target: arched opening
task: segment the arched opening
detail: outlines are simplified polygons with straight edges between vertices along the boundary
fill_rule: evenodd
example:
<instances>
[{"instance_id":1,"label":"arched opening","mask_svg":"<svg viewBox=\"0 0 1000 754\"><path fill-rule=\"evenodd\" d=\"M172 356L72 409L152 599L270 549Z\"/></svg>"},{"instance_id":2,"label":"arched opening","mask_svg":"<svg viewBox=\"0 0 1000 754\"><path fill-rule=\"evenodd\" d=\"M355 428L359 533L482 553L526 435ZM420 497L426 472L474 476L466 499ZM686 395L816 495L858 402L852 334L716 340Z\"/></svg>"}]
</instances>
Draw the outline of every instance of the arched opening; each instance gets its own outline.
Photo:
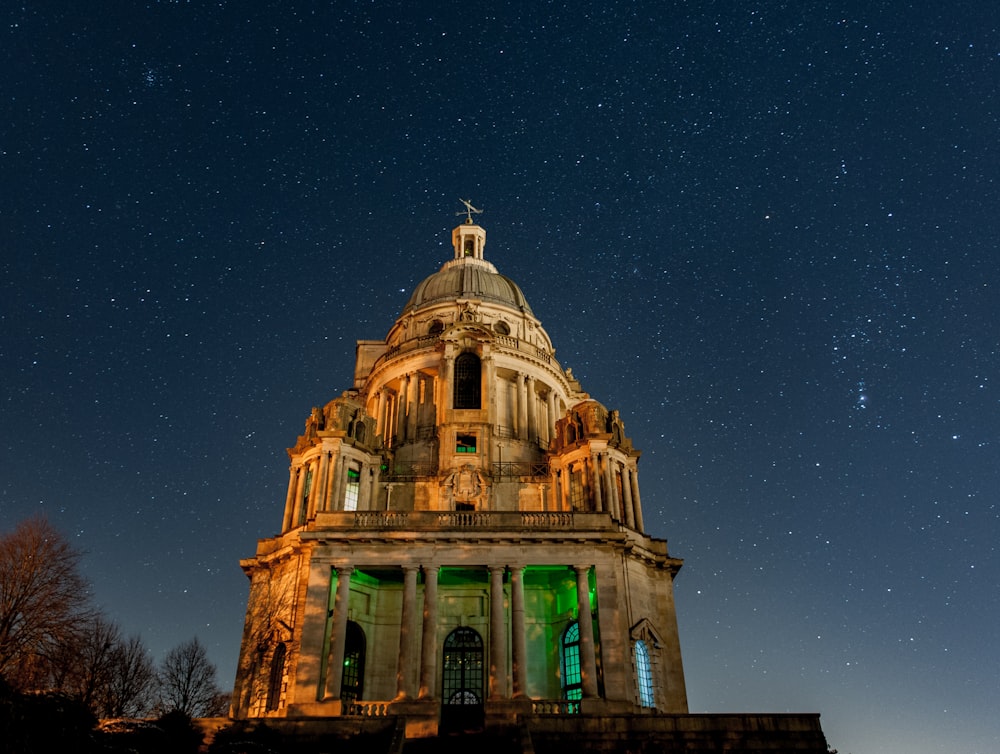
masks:
<instances>
[{"instance_id":1,"label":"arched opening","mask_svg":"<svg viewBox=\"0 0 1000 754\"><path fill-rule=\"evenodd\" d=\"M580 638L579 623L575 620L564 630L561 641L561 682L563 698L568 700L575 701L581 700L583 695L580 656Z\"/></svg>"},{"instance_id":2,"label":"arched opening","mask_svg":"<svg viewBox=\"0 0 1000 754\"><path fill-rule=\"evenodd\" d=\"M636 672L640 707L655 708L655 703L652 676L652 672L649 654L645 641L640 639L635 642L634 647Z\"/></svg>"},{"instance_id":3,"label":"arched opening","mask_svg":"<svg viewBox=\"0 0 1000 754\"><path fill-rule=\"evenodd\" d=\"M286 652L286 645L280 642L275 648L273 652L271 661L266 706L266 711L274 711L279 708L283 683Z\"/></svg>"},{"instance_id":4,"label":"arched opening","mask_svg":"<svg viewBox=\"0 0 1000 754\"><path fill-rule=\"evenodd\" d=\"M454 409L481 409L481 361L475 353L465 352L456 357L454 368Z\"/></svg>"},{"instance_id":5,"label":"arched opening","mask_svg":"<svg viewBox=\"0 0 1000 754\"><path fill-rule=\"evenodd\" d=\"M347 626L345 644L344 661L340 697L345 707L363 698L363 693L366 647L366 641L364 633L360 625L353 621L348 621Z\"/></svg>"},{"instance_id":6,"label":"arched opening","mask_svg":"<svg viewBox=\"0 0 1000 754\"><path fill-rule=\"evenodd\" d=\"M467 729L481 726L483 717L484 673L484 655L482 638L473 628L459 627L450 633L445 640L443 650L442 685L442 726L451 729Z\"/></svg>"}]
</instances>

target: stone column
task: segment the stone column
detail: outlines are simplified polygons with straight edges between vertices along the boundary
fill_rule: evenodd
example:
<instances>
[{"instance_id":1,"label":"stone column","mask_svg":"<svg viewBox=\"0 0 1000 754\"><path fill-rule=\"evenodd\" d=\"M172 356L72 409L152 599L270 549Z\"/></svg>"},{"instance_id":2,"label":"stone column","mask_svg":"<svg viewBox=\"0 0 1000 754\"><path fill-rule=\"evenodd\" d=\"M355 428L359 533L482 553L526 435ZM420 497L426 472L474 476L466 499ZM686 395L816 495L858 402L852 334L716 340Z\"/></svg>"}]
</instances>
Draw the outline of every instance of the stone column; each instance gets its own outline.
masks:
<instances>
[{"instance_id":1,"label":"stone column","mask_svg":"<svg viewBox=\"0 0 1000 754\"><path fill-rule=\"evenodd\" d=\"M329 656L328 655L325 699L339 699L343 677L343 665L344 661L349 605L350 582L353 566L345 566L337 569L338 580L334 606Z\"/></svg>"},{"instance_id":2,"label":"stone column","mask_svg":"<svg viewBox=\"0 0 1000 754\"><path fill-rule=\"evenodd\" d=\"M519 372L516 376L517 394L517 439L524 440L528 439L528 431L526 383L526 376Z\"/></svg>"},{"instance_id":3,"label":"stone column","mask_svg":"<svg viewBox=\"0 0 1000 754\"><path fill-rule=\"evenodd\" d=\"M370 464L361 461L359 469L359 477L358 502L357 507L359 511L371 509L370 498L371 487L370 482L371 475L370 470Z\"/></svg>"},{"instance_id":4,"label":"stone column","mask_svg":"<svg viewBox=\"0 0 1000 754\"><path fill-rule=\"evenodd\" d=\"M635 528L632 494L632 489L630 479L630 472L627 466L622 467L622 491L624 499L623 504L624 513L627 526Z\"/></svg>"},{"instance_id":5,"label":"stone column","mask_svg":"<svg viewBox=\"0 0 1000 754\"><path fill-rule=\"evenodd\" d=\"M322 461L322 455L310 464L313 474L313 481L308 500L306 516L307 520L314 517L319 505L319 496L322 485L323 479L320 469Z\"/></svg>"},{"instance_id":6,"label":"stone column","mask_svg":"<svg viewBox=\"0 0 1000 754\"><path fill-rule=\"evenodd\" d=\"M387 433L387 411L388 405L387 394L387 388L383 386L378 392L378 400L376 412L377 426L376 431L386 441L388 440Z\"/></svg>"},{"instance_id":7,"label":"stone column","mask_svg":"<svg viewBox=\"0 0 1000 754\"><path fill-rule=\"evenodd\" d=\"M452 407L452 379L454 363L454 357L450 355L446 354L441 361L440 388L440 394L439 403L437 409L437 423L440 424L446 421L446 411Z\"/></svg>"},{"instance_id":8,"label":"stone column","mask_svg":"<svg viewBox=\"0 0 1000 754\"><path fill-rule=\"evenodd\" d=\"M589 565L578 565L573 567L576 572L578 605L578 620L580 641L579 646L582 688L584 698L596 698L598 694L595 647L589 590Z\"/></svg>"},{"instance_id":9,"label":"stone column","mask_svg":"<svg viewBox=\"0 0 1000 754\"><path fill-rule=\"evenodd\" d=\"M597 512L603 512L604 508L601 485L600 462L600 458L599 454L594 454L591 458L592 467L591 472L591 478L594 491L594 496L595 508Z\"/></svg>"},{"instance_id":10,"label":"stone column","mask_svg":"<svg viewBox=\"0 0 1000 754\"><path fill-rule=\"evenodd\" d=\"M409 376L404 374L400 379L400 385L397 400L396 435L398 444L403 444L406 438L406 413L408 404Z\"/></svg>"},{"instance_id":11,"label":"stone column","mask_svg":"<svg viewBox=\"0 0 1000 754\"><path fill-rule=\"evenodd\" d=\"M526 416L526 439L532 442L537 442L538 432L536 418L535 378L529 375L525 378L526 385L525 390L527 415Z\"/></svg>"},{"instance_id":12,"label":"stone column","mask_svg":"<svg viewBox=\"0 0 1000 754\"><path fill-rule=\"evenodd\" d=\"M399 701L411 698L413 694L414 643L417 625L416 596L417 566L408 565L403 567L404 578L398 661L397 666L397 692L395 700Z\"/></svg>"},{"instance_id":13,"label":"stone column","mask_svg":"<svg viewBox=\"0 0 1000 754\"><path fill-rule=\"evenodd\" d=\"M605 485L607 492L607 507L614 519L620 520L621 516L617 504L616 493L613 482L612 470L613 462L610 454L606 454L605 457L604 471Z\"/></svg>"},{"instance_id":14,"label":"stone column","mask_svg":"<svg viewBox=\"0 0 1000 754\"><path fill-rule=\"evenodd\" d=\"M421 672L418 699L433 699L434 695L437 660L437 587L439 566L423 566L424 584L423 619L421 657Z\"/></svg>"},{"instance_id":15,"label":"stone column","mask_svg":"<svg viewBox=\"0 0 1000 754\"><path fill-rule=\"evenodd\" d=\"M637 475L637 469L631 471L631 478L632 500L634 512L635 525L637 530L641 532L644 530Z\"/></svg>"},{"instance_id":16,"label":"stone column","mask_svg":"<svg viewBox=\"0 0 1000 754\"><path fill-rule=\"evenodd\" d=\"M527 660L525 614L523 583L523 576L524 566L511 566L510 570L511 586L511 623L512 645L513 697L520 698L527 696Z\"/></svg>"},{"instance_id":17,"label":"stone column","mask_svg":"<svg viewBox=\"0 0 1000 754\"><path fill-rule=\"evenodd\" d=\"M489 699L494 700L505 698L507 685L506 662L505 619L503 603L503 584L504 566L489 566L490 580L490 618Z\"/></svg>"},{"instance_id":18,"label":"stone column","mask_svg":"<svg viewBox=\"0 0 1000 754\"><path fill-rule=\"evenodd\" d=\"M556 410L556 398L554 389L550 389L547 398L548 421L549 441L555 436L555 427L557 419Z\"/></svg>"},{"instance_id":19,"label":"stone column","mask_svg":"<svg viewBox=\"0 0 1000 754\"><path fill-rule=\"evenodd\" d=\"M340 455L335 464L336 472L334 476L335 483L333 493L336 509L343 510L346 496L346 492L348 461L346 457Z\"/></svg>"},{"instance_id":20,"label":"stone column","mask_svg":"<svg viewBox=\"0 0 1000 754\"><path fill-rule=\"evenodd\" d=\"M407 439L411 441L417 440L418 419L422 384L422 374L419 372L414 372L410 382L410 391L411 395L407 403Z\"/></svg>"},{"instance_id":21,"label":"stone column","mask_svg":"<svg viewBox=\"0 0 1000 754\"><path fill-rule=\"evenodd\" d=\"M282 526L282 532L286 531L292 528L292 523L294 519L294 510L295 492L297 488L298 475L296 467L291 466L289 472L289 481L287 490L285 507Z\"/></svg>"},{"instance_id":22,"label":"stone column","mask_svg":"<svg viewBox=\"0 0 1000 754\"><path fill-rule=\"evenodd\" d=\"M299 467L298 477L293 504L293 515L291 527L294 528L300 525L301 515L301 510L304 503L303 497L305 481L308 475L308 467L304 465Z\"/></svg>"},{"instance_id":23,"label":"stone column","mask_svg":"<svg viewBox=\"0 0 1000 754\"><path fill-rule=\"evenodd\" d=\"M329 472L331 453L328 451L321 454L319 466L319 482L314 513L318 511L324 511L327 509L329 494L328 495L330 473Z\"/></svg>"}]
</instances>

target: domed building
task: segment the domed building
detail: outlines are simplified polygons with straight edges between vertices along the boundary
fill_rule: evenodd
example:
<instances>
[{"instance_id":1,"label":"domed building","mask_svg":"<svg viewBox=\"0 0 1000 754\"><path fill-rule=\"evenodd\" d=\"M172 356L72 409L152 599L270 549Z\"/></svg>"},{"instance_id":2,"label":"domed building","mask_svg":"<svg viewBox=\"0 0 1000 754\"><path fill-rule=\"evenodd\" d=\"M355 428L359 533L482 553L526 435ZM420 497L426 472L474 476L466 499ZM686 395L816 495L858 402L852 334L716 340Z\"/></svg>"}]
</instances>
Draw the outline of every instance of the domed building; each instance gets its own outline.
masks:
<instances>
[{"instance_id":1,"label":"domed building","mask_svg":"<svg viewBox=\"0 0 1000 754\"><path fill-rule=\"evenodd\" d=\"M251 585L233 705L233 718L353 724L395 719L409 738L532 720L555 721L685 715L688 711L672 584L683 562L669 554L666 541L645 534L638 478L638 457L618 412L593 399L556 359L552 342L518 286L484 258L487 233L469 217L452 232L453 258L417 286L385 339L358 341L353 386L310 415L290 454L289 479L280 534L258 542L256 555L240 563Z\"/></svg>"}]
</instances>

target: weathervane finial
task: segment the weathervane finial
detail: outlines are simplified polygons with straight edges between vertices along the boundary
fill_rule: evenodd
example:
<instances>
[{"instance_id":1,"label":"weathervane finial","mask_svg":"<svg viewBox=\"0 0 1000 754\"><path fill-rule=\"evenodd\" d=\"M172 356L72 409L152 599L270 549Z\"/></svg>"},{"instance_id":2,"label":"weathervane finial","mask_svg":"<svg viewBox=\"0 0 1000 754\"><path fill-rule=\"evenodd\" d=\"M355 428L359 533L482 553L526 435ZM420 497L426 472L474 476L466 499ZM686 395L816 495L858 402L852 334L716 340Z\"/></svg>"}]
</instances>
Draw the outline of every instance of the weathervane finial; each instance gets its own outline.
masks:
<instances>
[{"instance_id":1,"label":"weathervane finial","mask_svg":"<svg viewBox=\"0 0 1000 754\"><path fill-rule=\"evenodd\" d=\"M466 210L461 212L457 212L456 215L460 216L464 214L467 216L466 223L469 224L473 224L472 214L481 214L483 210L475 208L468 199L460 199L458 200L466 206Z\"/></svg>"}]
</instances>

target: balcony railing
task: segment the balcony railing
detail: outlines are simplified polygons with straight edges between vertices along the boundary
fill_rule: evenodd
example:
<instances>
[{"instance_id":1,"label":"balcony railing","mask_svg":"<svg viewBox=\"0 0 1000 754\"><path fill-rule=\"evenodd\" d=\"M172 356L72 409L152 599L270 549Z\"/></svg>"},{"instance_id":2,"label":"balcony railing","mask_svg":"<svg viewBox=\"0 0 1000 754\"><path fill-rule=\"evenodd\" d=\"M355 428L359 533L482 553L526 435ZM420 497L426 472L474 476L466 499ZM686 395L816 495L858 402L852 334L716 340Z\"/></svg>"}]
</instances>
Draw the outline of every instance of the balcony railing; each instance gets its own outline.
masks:
<instances>
[{"instance_id":1,"label":"balcony railing","mask_svg":"<svg viewBox=\"0 0 1000 754\"><path fill-rule=\"evenodd\" d=\"M522 531L573 530L589 529L594 530L613 529L617 526L606 513L550 512L419 511L357 511L353 512L326 512L317 514L314 527L323 529L364 530L407 530L430 531L453 530L518 530Z\"/></svg>"}]
</instances>

